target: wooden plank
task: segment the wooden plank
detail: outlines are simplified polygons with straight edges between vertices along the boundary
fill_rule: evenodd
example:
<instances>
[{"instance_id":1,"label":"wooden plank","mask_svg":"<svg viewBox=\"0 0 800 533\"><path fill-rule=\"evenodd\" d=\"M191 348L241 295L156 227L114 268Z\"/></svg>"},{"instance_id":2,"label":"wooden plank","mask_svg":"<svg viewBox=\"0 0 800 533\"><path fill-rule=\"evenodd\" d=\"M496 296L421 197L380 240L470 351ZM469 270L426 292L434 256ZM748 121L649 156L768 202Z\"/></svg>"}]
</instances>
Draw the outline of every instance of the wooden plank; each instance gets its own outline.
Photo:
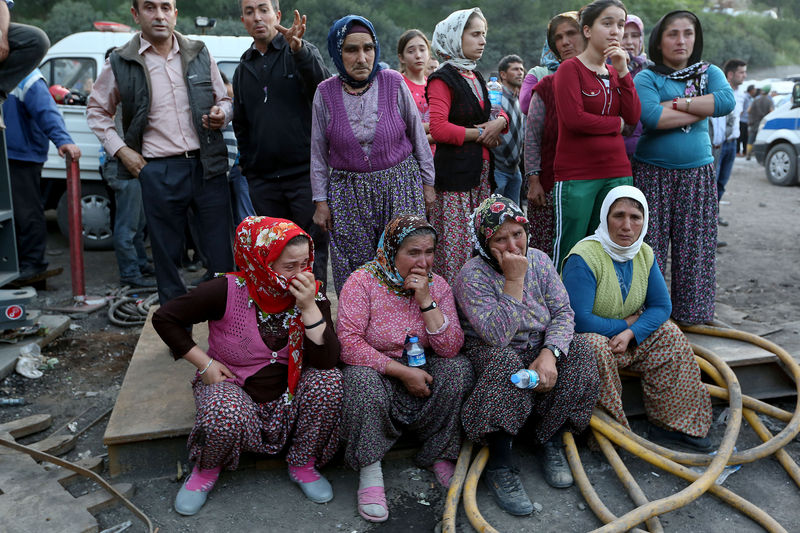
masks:
<instances>
[{"instance_id":1,"label":"wooden plank","mask_svg":"<svg viewBox=\"0 0 800 533\"><path fill-rule=\"evenodd\" d=\"M190 384L196 370L194 366L184 360L174 361L167 347L156 333L152 325L152 314L157 306L153 306L144 326L130 363L103 438L104 444L109 445L188 435L194 423L194 402ZM207 324L198 324L193 327L193 338L203 349L207 349Z\"/></svg>"},{"instance_id":2,"label":"wooden plank","mask_svg":"<svg viewBox=\"0 0 800 533\"><path fill-rule=\"evenodd\" d=\"M115 506L120 502L115 495L103 489L98 489L76 499L77 504L84 508L94 516L101 511ZM133 485L129 483L112 484L114 488L128 498L133 494Z\"/></svg>"},{"instance_id":3,"label":"wooden plank","mask_svg":"<svg viewBox=\"0 0 800 533\"><path fill-rule=\"evenodd\" d=\"M777 356L770 352L747 342L738 340L719 337L715 337L692 333L687 333L686 335L690 342L701 346L714 352L718 355L731 367L769 363L773 363L778 361Z\"/></svg>"},{"instance_id":4,"label":"wooden plank","mask_svg":"<svg viewBox=\"0 0 800 533\"><path fill-rule=\"evenodd\" d=\"M59 482L62 487L66 487L75 482L86 478L80 474L69 469L47 463L42 466L49 473L49 477ZM91 457L73 462L73 464L82 467L99 474L103 471L104 461L102 457Z\"/></svg>"},{"instance_id":5,"label":"wooden plank","mask_svg":"<svg viewBox=\"0 0 800 533\"><path fill-rule=\"evenodd\" d=\"M41 431L49 427L52 423L52 416L48 414L37 414L0 424L0 433L8 433L16 439Z\"/></svg>"},{"instance_id":6,"label":"wooden plank","mask_svg":"<svg viewBox=\"0 0 800 533\"><path fill-rule=\"evenodd\" d=\"M51 435L40 441L28 445L30 448L53 455L60 455L69 451L75 447L77 439L77 435L56 434L58 435Z\"/></svg>"}]
</instances>

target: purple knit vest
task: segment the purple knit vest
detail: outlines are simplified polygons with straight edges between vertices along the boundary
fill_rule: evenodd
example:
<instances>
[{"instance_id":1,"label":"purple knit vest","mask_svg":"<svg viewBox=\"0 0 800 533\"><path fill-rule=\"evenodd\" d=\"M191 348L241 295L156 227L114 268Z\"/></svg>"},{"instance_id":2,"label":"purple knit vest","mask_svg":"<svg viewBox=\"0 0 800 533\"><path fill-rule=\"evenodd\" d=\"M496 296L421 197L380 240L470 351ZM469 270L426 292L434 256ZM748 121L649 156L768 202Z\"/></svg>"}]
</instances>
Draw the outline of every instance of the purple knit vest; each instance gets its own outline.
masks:
<instances>
[{"instance_id":1,"label":"purple knit vest","mask_svg":"<svg viewBox=\"0 0 800 533\"><path fill-rule=\"evenodd\" d=\"M235 383L242 388L246 380L268 364L277 363L288 364L289 345L276 352L271 351L263 341L258 329L255 304L248 306L249 296L247 287L237 285L236 276L227 275L228 287L226 311L222 319L209 322L209 356L225 364L236 376Z\"/></svg>"},{"instance_id":2,"label":"purple knit vest","mask_svg":"<svg viewBox=\"0 0 800 533\"><path fill-rule=\"evenodd\" d=\"M355 172L373 172L391 168L406 159L413 152L413 147L406 134L406 123L400 115L397 103L398 91L404 83L401 74L392 70L380 70L375 79L379 89L378 118L376 129L369 156L367 156L355 137L349 121L343 99L342 82L336 77L330 78L319 84L318 88L329 111L331 119L326 132L329 143L329 164L333 169Z\"/></svg>"}]
</instances>

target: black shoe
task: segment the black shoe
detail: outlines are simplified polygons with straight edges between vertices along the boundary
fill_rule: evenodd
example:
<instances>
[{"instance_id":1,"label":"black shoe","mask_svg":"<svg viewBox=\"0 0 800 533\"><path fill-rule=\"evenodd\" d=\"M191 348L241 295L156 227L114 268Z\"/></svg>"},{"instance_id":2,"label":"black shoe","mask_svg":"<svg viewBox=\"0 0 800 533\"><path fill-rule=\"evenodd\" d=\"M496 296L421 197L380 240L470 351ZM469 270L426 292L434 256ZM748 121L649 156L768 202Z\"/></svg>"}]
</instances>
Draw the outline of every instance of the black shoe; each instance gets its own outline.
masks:
<instances>
[{"instance_id":1,"label":"black shoe","mask_svg":"<svg viewBox=\"0 0 800 533\"><path fill-rule=\"evenodd\" d=\"M725 241L719 240L717 240L717 248L720 248L725 247L729 244Z\"/></svg>"},{"instance_id":2,"label":"black shoe","mask_svg":"<svg viewBox=\"0 0 800 533\"><path fill-rule=\"evenodd\" d=\"M132 288L153 288L157 287L156 281L152 279L147 279L141 276L133 278L125 278L120 280L120 284L129 286Z\"/></svg>"},{"instance_id":3,"label":"black shoe","mask_svg":"<svg viewBox=\"0 0 800 533\"><path fill-rule=\"evenodd\" d=\"M516 468L508 468L507 467L494 470L484 470L484 483L500 508L512 515L517 516L525 516L533 513L533 505L526 493L520 479Z\"/></svg>"},{"instance_id":4,"label":"black shoe","mask_svg":"<svg viewBox=\"0 0 800 533\"><path fill-rule=\"evenodd\" d=\"M546 481L552 488L567 488L573 485L574 482L569 465L564 454L563 447L559 442L548 441L537 450L537 456L542 467Z\"/></svg>"},{"instance_id":5,"label":"black shoe","mask_svg":"<svg viewBox=\"0 0 800 533\"><path fill-rule=\"evenodd\" d=\"M150 277L154 276L155 273L155 269L153 265L149 263L148 262L145 266L140 268L140 272L142 276L146 277Z\"/></svg>"},{"instance_id":6,"label":"black shoe","mask_svg":"<svg viewBox=\"0 0 800 533\"><path fill-rule=\"evenodd\" d=\"M666 443L678 444L696 451L703 452L709 452L714 448L709 437L694 437L679 431L665 429L651 424L648 434L650 439Z\"/></svg>"},{"instance_id":7,"label":"black shoe","mask_svg":"<svg viewBox=\"0 0 800 533\"><path fill-rule=\"evenodd\" d=\"M729 222L725 220L721 217L718 217L718 225L721 226L725 227L729 226Z\"/></svg>"}]
</instances>

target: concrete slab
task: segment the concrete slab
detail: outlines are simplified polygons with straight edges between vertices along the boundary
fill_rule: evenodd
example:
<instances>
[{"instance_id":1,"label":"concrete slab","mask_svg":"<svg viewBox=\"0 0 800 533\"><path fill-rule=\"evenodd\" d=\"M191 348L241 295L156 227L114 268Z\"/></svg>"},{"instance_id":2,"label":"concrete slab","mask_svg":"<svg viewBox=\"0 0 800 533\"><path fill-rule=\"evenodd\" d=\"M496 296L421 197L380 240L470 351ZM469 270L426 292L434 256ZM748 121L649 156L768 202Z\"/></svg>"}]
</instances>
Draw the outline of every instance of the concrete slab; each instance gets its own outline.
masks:
<instances>
[{"instance_id":1,"label":"concrete slab","mask_svg":"<svg viewBox=\"0 0 800 533\"><path fill-rule=\"evenodd\" d=\"M18 358L20 349L31 342L36 342L42 348L63 334L67 329L71 323L71 319L67 316L63 315L40 315L36 321L36 323L42 326L46 332L44 336L40 337L32 337L13 344L0 344L0 380L4 379L8 375L13 372Z\"/></svg>"}]
</instances>

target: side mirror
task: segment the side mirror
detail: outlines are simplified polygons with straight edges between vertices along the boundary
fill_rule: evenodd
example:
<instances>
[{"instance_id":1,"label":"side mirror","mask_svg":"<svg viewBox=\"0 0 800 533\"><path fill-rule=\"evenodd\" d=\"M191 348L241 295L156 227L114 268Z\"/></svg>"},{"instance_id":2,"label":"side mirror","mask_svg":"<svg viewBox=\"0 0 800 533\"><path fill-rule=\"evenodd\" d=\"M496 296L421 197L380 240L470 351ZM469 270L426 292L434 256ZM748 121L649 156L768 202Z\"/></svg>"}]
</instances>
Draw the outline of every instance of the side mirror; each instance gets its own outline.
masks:
<instances>
[{"instance_id":1,"label":"side mirror","mask_svg":"<svg viewBox=\"0 0 800 533\"><path fill-rule=\"evenodd\" d=\"M796 82L793 87L792 92L792 108L800 107L800 82Z\"/></svg>"}]
</instances>

